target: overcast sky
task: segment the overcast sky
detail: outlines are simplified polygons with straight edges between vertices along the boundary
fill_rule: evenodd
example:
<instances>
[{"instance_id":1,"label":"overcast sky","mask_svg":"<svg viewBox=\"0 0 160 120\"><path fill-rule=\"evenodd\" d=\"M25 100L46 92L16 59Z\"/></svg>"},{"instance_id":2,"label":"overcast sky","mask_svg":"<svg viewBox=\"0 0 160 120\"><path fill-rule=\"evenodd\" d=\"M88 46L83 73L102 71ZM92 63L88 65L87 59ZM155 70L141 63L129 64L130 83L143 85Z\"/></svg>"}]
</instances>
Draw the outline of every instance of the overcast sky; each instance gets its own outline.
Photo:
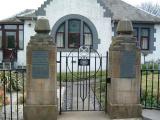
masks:
<instances>
[{"instance_id":1,"label":"overcast sky","mask_svg":"<svg viewBox=\"0 0 160 120\"><path fill-rule=\"evenodd\" d=\"M0 19L4 19L12 16L26 9L36 9L46 0L0 0ZM152 3L159 3L160 5L160 0L122 0L125 1L133 5L136 5L141 3L142 2L152 1Z\"/></svg>"}]
</instances>

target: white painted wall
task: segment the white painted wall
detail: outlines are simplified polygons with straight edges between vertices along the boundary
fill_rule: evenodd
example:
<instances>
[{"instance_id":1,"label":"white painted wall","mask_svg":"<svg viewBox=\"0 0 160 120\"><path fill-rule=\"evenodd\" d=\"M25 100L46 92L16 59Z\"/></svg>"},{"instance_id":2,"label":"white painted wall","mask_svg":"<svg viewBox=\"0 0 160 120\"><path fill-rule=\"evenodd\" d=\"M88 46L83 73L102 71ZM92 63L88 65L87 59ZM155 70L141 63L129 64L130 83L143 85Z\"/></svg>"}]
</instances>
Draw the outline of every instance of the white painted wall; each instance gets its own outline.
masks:
<instances>
[{"instance_id":1,"label":"white painted wall","mask_svg":"<svg viewBox=\"0 0 160 120\"><path fill-rule=\"evenodd\" d=\"M61 18L67 15L72 14L78 14L83 16L89 19L95 26L97 30L98 34L98 38L99 38L101 42L98 46L98 52L103 55L106 55L106 51L107 51L111 42L112 32L111 22L111 18L108 18L104 17L104 14L105 10L98 2L97 4L97 0L58 0L54 0L45 8L46 10L46 15L45 17L49 19L50 24L51 28L52 28L57 21ZM24 50L22 51L18 51L18 59L17 64L20 65L26 65L26 47L30 39L30 36L34 35L35 33L34 31L35 21L25 21L24 26ZM27 25L30 23L32 23L31 27Z\"/></svg>"},{"instance_id":2,"label":"white painted wall","mask_svg":"<svg viewBox=\"0 0 160 120\"><path fill-rule=\"evenodd\" d=\"M112 34L111 18L104 17L104 14L105 10L98 2L97 4L97 0L58 0L54 0L45 8L46 12L46 16L45 17L49 19L50 24L51 28L53 27L58 20L67 15L73 14L77 14L85 17L89 19L95 26L97 30L98 34L98 38L99 38L101 43L98 46L98 53L104 56L106 55L106 51L108 51L109 46L111 42ZM66 62L64 58L62 61L63 63L61 64L65 67L62 67L62 71L63 71L67 70L65 66ZM93 70L95 69L95 65L92 61L91 70ZM74 71L78 70L77 69L77 65L74 65ZM59 65L57 65L57 69L59 72ZM106 61L104 59L104 65L102 66L105 66ZM59 59L59 55L57 55L57 59ZM105 69L105 68L106 67L102 68ZM71 67L71 62L70 65ZM57 54L59 54L58 52ZM65 54L67 54L66 52ZM98 65L98 61L97 64ZM98 66L96 67L98 68Z\"/></svg>"},{"instance_id":3,"label":"white painted wall","mask_svg":"<svg viewBox=\"0 0 160 120\"><path fill-rule=\"evenodd\" d=\"M26 48L31 36L33 36L35 34L34 29L35 25L35 21L31 20L26 20L24 23L24 50L20 50L18 51L18 55L17 66L25 66L26 64ZM31 24L31 26L28 25Z\"/></svg>"},{"instance_id":4,"label":"white painted wall","mask_svg":"<svg viewBox=\"0 0 160 120\"><path fill-rule=\"evenodd\" d=\"M49 20L51 28L52 28L57 21L61 18L67 15L72 14L78 14L83 16L89 19L95 26L98 32L98 37L101 41L101 44L98 45L98 52L100 52L102 54L106 52L108 47L109 47L111 40L112 31L111 24L111 18L105 18L104 15L105 10L103 8L98 2L97 4L97 0L60 0L55 0L51 2L50 5L45 8L46 10L46 16Z\"/></svg>"},{"instance_id":5,"label":"white painted wall","mask_svg":"<svg viewBox=\"0 0 160 120\"><path fill-rule=\"evenodd\" d=\"M51 28L52 28L59 19L67 15L72 14L78 14L83 16L89 19L95 26L97 30L98 34L98 38L99 38L101 42L98 46L98 52L104 56L106 55L106 51L107 51L110 45L113 34L112 29L113 24L111 24L111 18L104 17L104 14L105 10L98 2L97 4L97 0L54 0L45 8L46 12L46 16L45 17L49 19L50 24ZM26 65L26 47L30 39L30 36L35 34L34 30L35 22L36 21L27 21L29 20L25 21L24 30L24 50L18 52L18 62L17 60L18 65ZM154 53L147 56L146 59L147 61L150 60L154 59L155 60L159 58L160 58L160 25L155 25L156 32L154 35L156 39L155 45L156 47L156 51L154 51ZM31 27L28 26L29 23L32 23ZM142 60L143 62L143 58L142 56ZM59 59L59 57L56 58Z\"/></svg>"}]
</instances>

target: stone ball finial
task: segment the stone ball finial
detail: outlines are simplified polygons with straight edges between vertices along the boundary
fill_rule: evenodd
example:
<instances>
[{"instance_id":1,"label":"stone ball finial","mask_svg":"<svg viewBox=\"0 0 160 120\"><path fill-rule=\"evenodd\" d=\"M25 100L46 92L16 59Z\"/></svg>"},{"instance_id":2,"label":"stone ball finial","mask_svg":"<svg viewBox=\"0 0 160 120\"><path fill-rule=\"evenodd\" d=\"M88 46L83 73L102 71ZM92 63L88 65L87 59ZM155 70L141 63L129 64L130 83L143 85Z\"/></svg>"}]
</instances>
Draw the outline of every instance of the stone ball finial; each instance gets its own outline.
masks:
<instances>
[{"instance_id":1,"label":"stone ball finial","mask_svg":"<svg viewBox=\"0 0 160 120\"><path fill-rule=\"evenodd\" d=\"M50 31L50 27L48 19L44 18L41 18L37 20L35 27L35 32L40 33L49 33Z\"/></svg>"},{"instance_id":2,"label":"stone ball finial","mask_svg":"<svg viewBox=\"0 0 160 120\"><path fill-rule=\"evenodd\" d=\"M118 34L122 34L120 33L125 34L132 34L133 33L133 29L132 22L128 20L122 20L118 22L117 30L116 30Z\"/></svg>"}]
</instances>

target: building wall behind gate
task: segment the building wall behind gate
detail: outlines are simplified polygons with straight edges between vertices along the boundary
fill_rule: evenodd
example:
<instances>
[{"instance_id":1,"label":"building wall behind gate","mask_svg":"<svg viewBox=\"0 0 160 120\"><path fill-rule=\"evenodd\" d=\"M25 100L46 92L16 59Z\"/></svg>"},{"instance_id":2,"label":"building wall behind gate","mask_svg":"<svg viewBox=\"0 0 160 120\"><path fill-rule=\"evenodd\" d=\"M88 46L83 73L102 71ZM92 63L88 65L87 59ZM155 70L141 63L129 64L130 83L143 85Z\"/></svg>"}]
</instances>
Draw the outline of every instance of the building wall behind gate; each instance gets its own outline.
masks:
<instances>
[{"instance_id":1,"label":"building wall behind gate","mask_svg":"<svg viewBox=\"0 0 160 120\"><path fill-rule=\"evenodd\" d=\"M61 18L67 15L74 14L83 16L90 20L94 25L95 26L98 33L98 38L100 41L99 45L98 43L98 48L97 50L100 55L106 55L106 51L108 51L109 46L111 42L112 32L111 21L111 17L104 17L106 9L103 8L98 1L98 0L57 0L53 0L47 5L45 9L46 13L45 17L49 19L51 29L52 29L56 22ZM34 30L35 22L34 20L26 20L24 23L24 50L18 52L18 56L17 65L21 66L26 65L26 47L30 39L30 37L34 35L35 34ZM41 17L43 16L39 16L37 17ZM31 22L31 26L29 25Z\"/></svg>"},{"instance_id":2,"label":"building wall behind gate","mask_svg":"<svg viewBox=\"0 0 160 120\"><path fill-rule=\"evenodd\" d=\"M111 18L109 17L104 17L104 15L105 9L96 1L98 0L79 0L54 0L45 8L46 14L46 16L49 20L51 28L52 28L59 19L67 15L74 14L83 16L89 19L95 26L97 30L98 34L98 38L100 39L100 43L98 46L98 51L100 54L104 54L107 50L108 49L111 42L112 31L111 24Z\"/></svg>"}]
</instances>

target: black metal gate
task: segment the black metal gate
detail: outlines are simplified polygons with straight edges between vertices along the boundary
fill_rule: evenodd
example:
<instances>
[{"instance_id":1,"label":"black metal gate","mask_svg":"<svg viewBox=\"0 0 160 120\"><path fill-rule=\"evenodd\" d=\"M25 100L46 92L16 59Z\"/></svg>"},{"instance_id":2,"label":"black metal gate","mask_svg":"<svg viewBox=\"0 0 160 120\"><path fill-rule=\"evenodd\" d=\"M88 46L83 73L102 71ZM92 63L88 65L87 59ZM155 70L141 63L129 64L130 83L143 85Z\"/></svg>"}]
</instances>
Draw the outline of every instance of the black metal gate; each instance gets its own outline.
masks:
<instances>
[{"instance_id":1,"label":"black metal gate","mask_svg":"<svg viewBox=\"0 0 160 120\"><path fill-rule=\"evenodd\" d=\"M75 49L70 52L66 53L67 52L60 52L58 53L57 64L57 71L58 73L57 78L59 86L59 106L58 104L60 113L66 111L101 111L105 109L106 98L107 94L106 89L107 91L106 85L108 62L108 51L105 56L104 54L103 56L99 54L96 50L92 49L83 46L78 49Z\"/></svg>"}]
</instances>

